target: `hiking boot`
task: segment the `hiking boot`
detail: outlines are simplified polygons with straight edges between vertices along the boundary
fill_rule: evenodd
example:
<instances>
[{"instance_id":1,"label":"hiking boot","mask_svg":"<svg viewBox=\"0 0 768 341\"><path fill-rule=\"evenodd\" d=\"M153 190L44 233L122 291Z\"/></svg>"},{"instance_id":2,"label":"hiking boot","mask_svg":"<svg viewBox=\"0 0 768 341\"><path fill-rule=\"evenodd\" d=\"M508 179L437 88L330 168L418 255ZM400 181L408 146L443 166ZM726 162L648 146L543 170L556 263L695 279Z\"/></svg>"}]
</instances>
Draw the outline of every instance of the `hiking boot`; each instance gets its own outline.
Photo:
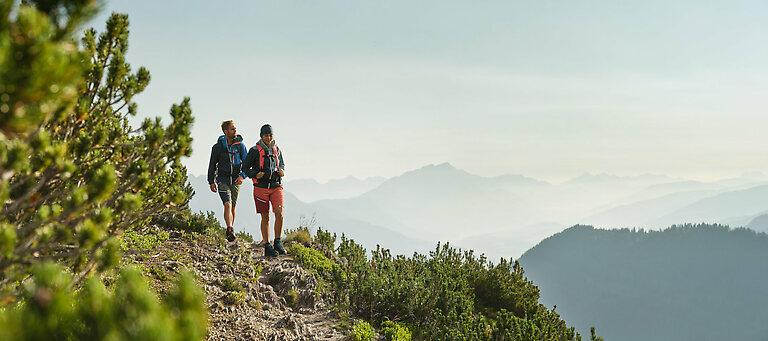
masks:
<instances>
[{"instance_id":1,"label":"hiking boot","mask_svg":"<svg viewBox=\"0 0 768 341\"><path fill-rule=\"evenodd\" d=\"M226 236L228 241L231 242L235 241L236 238L234 234L234 230L233 227L228 227Z\"/></svg>"},{"instance_id":2,"label":"hiking boot","mask_svg":"<svg viewBox=\"0 0 768 341\"><path fill-rule=\"evenodd\" d=\"M266 243L264 247L265 247L265 257L274 257L278 255L278 254L274 247L270 243Z\"/></svg>"},{"instance_id":3,"label":"hiking boot","mask_svg":"<svg viewBox=\"0 0 768 341\"><path fill-rule=\"evenodd\" d=\"M287 253L283 246L281 238L276 238L274 241L274 249L279 253L277 254L283 255Z\"/></svg>"}]
</instances>

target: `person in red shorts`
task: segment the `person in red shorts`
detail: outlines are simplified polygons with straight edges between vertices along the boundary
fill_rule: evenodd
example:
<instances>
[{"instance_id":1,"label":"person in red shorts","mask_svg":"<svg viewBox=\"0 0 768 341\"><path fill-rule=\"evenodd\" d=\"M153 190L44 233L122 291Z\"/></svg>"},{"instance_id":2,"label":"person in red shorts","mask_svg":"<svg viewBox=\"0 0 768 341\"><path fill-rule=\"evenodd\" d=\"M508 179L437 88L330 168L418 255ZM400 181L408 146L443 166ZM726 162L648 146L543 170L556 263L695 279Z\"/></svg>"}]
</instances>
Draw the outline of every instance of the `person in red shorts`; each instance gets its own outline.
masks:
<instances>
[{"instance_id":1,"label":"person in red shorts","mask_svg":"<svg viewBox=\"0 0 768 341\"><path fill-rule=\"evenodd\" d=\"M285 167L282 154L274 139L272 125L266 124L261 127L260 134L261 138L256 145L250 148L243 164L243 169L246 175L251 178L254 186L253 192L256 209L261 217L261 231L263 240L265 244L265 256L275 256L286 253L281 240L284 212L284 196L282 182ZM275 235L274 246L269 241L269 213L270 203L275 216L274 231Z\"/></svg>"}]
</instances>

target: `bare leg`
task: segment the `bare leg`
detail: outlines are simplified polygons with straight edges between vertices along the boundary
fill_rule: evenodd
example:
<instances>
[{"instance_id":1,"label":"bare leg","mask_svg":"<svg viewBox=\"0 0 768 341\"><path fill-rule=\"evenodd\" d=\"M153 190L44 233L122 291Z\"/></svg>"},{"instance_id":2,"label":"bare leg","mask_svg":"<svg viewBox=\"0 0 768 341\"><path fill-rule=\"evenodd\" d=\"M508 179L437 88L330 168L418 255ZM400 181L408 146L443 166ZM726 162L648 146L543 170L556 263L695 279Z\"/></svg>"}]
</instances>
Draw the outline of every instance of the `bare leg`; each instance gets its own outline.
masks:
<instances>
[{"instance_id":1,"label":"bare leg","mask_svg":"<svg viewBox=\"0 0 768 341\"><path fill-rule=\"evenodd\" d=\"M275 208L274 206L275 221L274 228L275 234L275 238L281 238L282 234L283 224L283 207L281 206L276 206Z\"/></svg>"},{"instance_id":2,"label":"bare leg","mask_svg":"<svg viewBox=\"0 0 768 341\"><path fill-rule=\"evenodd\" d=\"M260 213L261 217L261 230L262 236L264 243L269 243L269 213L268 211L265 213Z\"/></svg>"},{"instance_id":3,"label":"bare leg","mask_svg":"<svg viewBox=\"0 0 768 341\"><path fill-rule=\"evenodd\" d=\"M233 202L229 201L225 203L224 204L224 218L227 229L228 228L233 226L234 217L233 212L232 203Z\"/></svg>"}]
</instances>

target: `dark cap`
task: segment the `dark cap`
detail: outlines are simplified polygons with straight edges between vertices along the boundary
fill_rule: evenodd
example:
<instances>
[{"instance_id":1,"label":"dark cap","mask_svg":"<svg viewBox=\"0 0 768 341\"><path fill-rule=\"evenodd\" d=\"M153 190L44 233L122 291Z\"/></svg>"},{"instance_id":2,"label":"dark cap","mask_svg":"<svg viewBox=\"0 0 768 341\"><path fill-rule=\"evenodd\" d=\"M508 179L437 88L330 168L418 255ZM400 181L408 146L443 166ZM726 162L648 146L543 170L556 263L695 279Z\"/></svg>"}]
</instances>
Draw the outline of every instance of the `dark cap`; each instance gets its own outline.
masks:
<instances>
[{"instance_id":1,"label":"dark cap","mask_svg":"<svg viewBox=\"0 0 768 341\"><path fill-rule=\"evenodd\" d=\"M273 130L271 125L267 124L266 124L261 127L260 134L262 136L266 134L273 134Z\"/></svg>"}]
</instances>

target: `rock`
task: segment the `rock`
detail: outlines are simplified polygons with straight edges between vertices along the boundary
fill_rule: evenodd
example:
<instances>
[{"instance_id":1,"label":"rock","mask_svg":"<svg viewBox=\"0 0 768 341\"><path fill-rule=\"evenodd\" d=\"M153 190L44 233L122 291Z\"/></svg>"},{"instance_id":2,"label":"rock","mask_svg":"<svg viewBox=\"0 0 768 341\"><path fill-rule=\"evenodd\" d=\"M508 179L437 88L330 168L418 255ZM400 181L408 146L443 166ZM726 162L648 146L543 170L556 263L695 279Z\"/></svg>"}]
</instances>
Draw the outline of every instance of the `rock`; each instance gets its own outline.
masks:
<instances>
[{"instance_id":1,"label":"rock","mask_svg":"<svg viewBox=\"0 0 768 341\"><path fill-rule=\"evenodd\" d=\"M151 252L174 256L173 260L186 259L185 266L195 273L198 281L205 292L210 322L207 340L344 340L345 335L332 329L338 322L328 310L329 295L315 295L319 285L318 280L287 256L268 258L260 257L264 254L263 243L248 243L241 240L227 244L218 239L203 235L199 237L172 234L170 240ZM243 288L243 303L231 306L224 304L222 298L227 294L219 284L227 278L240 282ZM152 258L147 254L137 258L134 262L146 265L165 259ZM294 291L297 298L292 308L287 305L285 297ZM261 265L262 271L255 282L256 268L253 259Z\"/></svg>"}]
</instances>

